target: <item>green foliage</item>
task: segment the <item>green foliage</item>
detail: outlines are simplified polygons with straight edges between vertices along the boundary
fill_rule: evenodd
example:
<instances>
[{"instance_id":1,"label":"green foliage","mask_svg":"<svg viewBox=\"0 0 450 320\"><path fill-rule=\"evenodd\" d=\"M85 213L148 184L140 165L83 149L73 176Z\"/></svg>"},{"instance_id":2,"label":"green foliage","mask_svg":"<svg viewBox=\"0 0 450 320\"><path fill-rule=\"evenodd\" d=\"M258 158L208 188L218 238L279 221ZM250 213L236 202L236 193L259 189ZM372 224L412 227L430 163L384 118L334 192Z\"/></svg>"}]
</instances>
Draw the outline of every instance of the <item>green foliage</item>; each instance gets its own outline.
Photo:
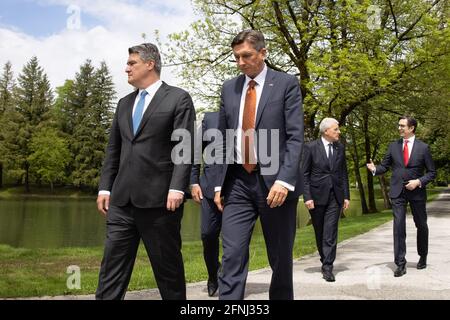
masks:
<instances>
[{"instance_id":1,"label":"green foliage","mask_svg":"<svg viewBox=\"0 0 450 320\"><path fill-rule=\"evenodd\" d=\"M34 134L30 142L30 147L31 153L28 159L31 171L36 173L36 175L44 181L50 183L52 190L55 181L65 181L65 170L70 158L70 154L68 148L68 144L65 139L58 136L58 132L52 128L44 128Z\"/></svg>"},{"instance_id":2,"label":"green foliage","mask_svg":"<svg viewBox=\"0 0 450 320\"><path fill-rule=\"evenodd\" d=\"M5 160L10 175L25 183L26 190L29 191L29 170L30 164L28 159L31 153L30 144L32 134L44 126L49 117L49 111L53 101L52 91L47 77L43 70L39 65L37 57L33 57L24 67L17 80L17 84L13 91L13 97L14 103L10 110L7 110L4 115L4 125L3 129Z\"/></svg>"},{"instance_id":3,"label":"green foliage","mask_svg":"<svg viewBox=\"0 0 450 320\"><path fill-rule=\"evenodd\" d=\"M449 12L448 2L441 0L381 0L285 1L263 0L250 1L238 0L194 0L194 5L201 18L190 26L189 30L171 35L164 54L170 65L177 66L184 85L200 103L200 111L215 109L218 104L221 86L224 81L238 74L232 55L230 44L234 36L243 29L256 29L264 33L268 50L267 65L271 68L298 76L302 93L305 118L305 139L310 140L319 137L318 125L324 117L331 116L339 120L344 133L349 120L357 126L358 130L354 132L356 138L348 141L357 143L356 152L360 153L359 162L352 165L362 167L367 157L381 158L389 141L396 137L396 124L398 115L408 113L416 116L424 128L433 127L421 132L431 134L424 139L431 143L439 137L449 151L448 134L443 135L436 122L431 120L436 111L446 119L440 123L448 123L448 94L449 72L442 72L444 58L447 64L450 49ZM448 152L441 156L432 149L440 168L448 168L448 164L441 164L438 158L448 159ZM379 20L374 12L373 8L378 9ZM443 84L447 89L439 89ZM365 126L362 121L365 116Z\"/></svg>"},{"instance_id":4,"label":"green foliage","mask_svg":"<svg viewBox=\"0 0 450 320\"><path fill-rule=\"evenodd\" d=\"M74 127L72 137L72 152L74 156L74 169L72 172L72 181L75 186L87 186L94 190L98 187L100 176L100 172L104 158L109 135L108 135L113 115L113 101L115 97L114 85L106 63L102 62L100 66L97 70L93 71L89 68L90 62L88 61L83 67L74 85L76 87L85 83L89 83L89 86L84 87L79 93L84 98L79 106L79 111L77 117L78 120ZM85 72L83 68L90 71Z\"/></svg>"}]
</instances>

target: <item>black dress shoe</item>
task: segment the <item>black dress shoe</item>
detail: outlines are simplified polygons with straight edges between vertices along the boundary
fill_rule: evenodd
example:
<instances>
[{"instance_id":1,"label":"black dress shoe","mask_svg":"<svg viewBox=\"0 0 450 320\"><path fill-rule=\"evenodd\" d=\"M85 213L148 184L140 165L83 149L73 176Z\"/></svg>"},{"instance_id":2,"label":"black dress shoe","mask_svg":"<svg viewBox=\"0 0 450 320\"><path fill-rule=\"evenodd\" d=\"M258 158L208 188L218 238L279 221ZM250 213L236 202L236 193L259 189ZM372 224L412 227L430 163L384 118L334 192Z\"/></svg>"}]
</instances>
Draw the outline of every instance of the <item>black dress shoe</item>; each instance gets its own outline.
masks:
<instances>
[{"instance_id":1,"label":"black dress shoe","mask_svg":"<svg viewBox=\"0 0 450 320\"><path fill-rule=\"evenodd\" d=\"M324 270L323 272L322 270L323 279L324 279L328 282L334 282L335 280L335 278L332 272L333 271L328 270Z\"/></svg>"},{"instance_id":2,"label":"black dress shoe","mask_svg":"<svg viewBox=\"0 0 450 320\"><path fill-rule=\"evenodd\" d=\"M419 262L417 264L417 269L425 269L427 266L427 261L426 257L420 257Z\"/></svg>"},{"instance_id":3,"label":"black dress shoe","mask_svg":"<svg viewBox=\"0 0 450 320\"><path fill-rule=\"evenodd\" d=\"M208 279L207 285L208 295L210 297L214 296L214 295L218 289L218 283L217 279L213 280Z\"/></svg>"},{"instance_id":4,"label":"black dress shoe","mask_svg":"<svg viewBox=\"0 0 450 320\"><path fill-rule=\"evenodd\" d=\"M405 273L406 275L406 265L400 265L402 266L398 266L394 273L394 277L400 277L404 275Z\"/></svg>"}]
</instances>

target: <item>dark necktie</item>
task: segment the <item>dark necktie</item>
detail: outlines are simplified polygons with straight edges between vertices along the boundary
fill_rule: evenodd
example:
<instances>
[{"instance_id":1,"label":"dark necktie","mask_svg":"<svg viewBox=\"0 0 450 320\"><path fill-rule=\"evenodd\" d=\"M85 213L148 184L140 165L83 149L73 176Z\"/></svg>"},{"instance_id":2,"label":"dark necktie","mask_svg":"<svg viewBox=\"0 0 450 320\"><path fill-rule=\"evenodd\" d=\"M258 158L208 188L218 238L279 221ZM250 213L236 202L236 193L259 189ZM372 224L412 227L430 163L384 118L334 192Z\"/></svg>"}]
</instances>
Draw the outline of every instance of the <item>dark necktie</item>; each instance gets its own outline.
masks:
<instances>
[{"instance_id":1,"label":"dark necktie","mask_svg":"<svg viewBox=\"0 0 450 320\"><path fill-rule=\"evenodd\" d=\"M329 143L328 146L328 158L330 169L332 168L333 163L332 159L333 157L332 148L333 144L331 143Z\"/></svg>"}]
</instances>

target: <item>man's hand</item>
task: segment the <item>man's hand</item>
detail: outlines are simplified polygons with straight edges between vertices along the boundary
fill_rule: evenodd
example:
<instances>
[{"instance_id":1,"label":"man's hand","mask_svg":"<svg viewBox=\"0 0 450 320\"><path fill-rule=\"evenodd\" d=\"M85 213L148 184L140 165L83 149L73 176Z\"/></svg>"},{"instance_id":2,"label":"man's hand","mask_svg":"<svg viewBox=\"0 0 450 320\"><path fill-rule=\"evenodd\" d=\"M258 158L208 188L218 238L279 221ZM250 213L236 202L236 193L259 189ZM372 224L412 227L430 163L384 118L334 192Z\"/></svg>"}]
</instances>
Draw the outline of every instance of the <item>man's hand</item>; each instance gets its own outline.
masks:
<instances>
[{"instance_id":1,"label":"man's hand","mask_svg":"<svg viewBox=\"0 0 450 320\"><path fill-rule=\"evenodd\" d=\"M407 190L411 191L415 189L421 185L420 180L418 179L414 179L416 180L409 180L408 184L405 185L406 189L409 189Z\"/></svg>"},{"instance_id":2,"label":"man's hand","mask_svg":"<svg viewBox=\"0 0 450 320\"><path fill-rule=\"evenodd\" d=\"M366 165L369 170L373 173L376 169L376 167L373 162L371 158L370 160L370 163L367 163Z\"/></svg>"},{"instance_id":3,"label":"man's hand","mask_svg":"<svg viewBox=\"0 0 450 320\"><path fill-rule=\"evenodd\" d=\"M313 200L309 200L305 202L305 206L306 206L308 210L311 210L315 208L314 203L314 201Z\"/></svg>"},{"instance_id":4,"label":"man's hand","mask_svg":"<svg viewBox=\"0 0 450 320\"><path fill-rule=\"evenodd\" d=\"M343 209L346 210L349 208L350 202L348 199L344 199Z\"/></svg>"},{"instance_id":5,"label":"man's hand","mask_svg":"<svg viewBox=\"0 0 450 320\"><path fill-rule=\"evenodd\" d=\"M267 204L272 208L279 206L281 206L284 202L285 201L288 194L288 189L281 185L277 183L274 183L269 192L267 199Z\"/></svg>"},{"instance_id":6,"label":"man's hand","mask_svg":"<svg viewBox=\"0 0 450 320\"><path fill-rule=\"evenodd\" d=\"M223 200L221 196L221 192L216 190L214 198L214 203L215 203L217 207L220 212L223 212Z\"/></svg>"},{"instance_id":7,"label":"man's hand","mask_svg":"<svg viewBox=\"0 0 450 320\"><path fill-rule=\"evenodd\" d=\"M109 207L110 195L98 195L97 200L97 207L98 211L104 215L106 217Z\"/></svg>"},{"instance_id":8,"label":"man's hand","mask_svg":"<svg viewBox=\"0 0 450 320\"><path fill-rule=\"evenodd\" d=\"M194 201L200 204L203 197L202 191L200 185L193 185L191 189L191 194Z\"/></svg>"},{"instance_id":9,"label":"man's hand","mask_svg":"<svg viewBox=\"0 0 450 320\"><path fill-rule=\"evenodd\" d=\"M168 211L174 211L183 203L184 195L183 193L173 191L169 191L167 199L167 202L166 207Z\"/></svg>"}]
</instances>

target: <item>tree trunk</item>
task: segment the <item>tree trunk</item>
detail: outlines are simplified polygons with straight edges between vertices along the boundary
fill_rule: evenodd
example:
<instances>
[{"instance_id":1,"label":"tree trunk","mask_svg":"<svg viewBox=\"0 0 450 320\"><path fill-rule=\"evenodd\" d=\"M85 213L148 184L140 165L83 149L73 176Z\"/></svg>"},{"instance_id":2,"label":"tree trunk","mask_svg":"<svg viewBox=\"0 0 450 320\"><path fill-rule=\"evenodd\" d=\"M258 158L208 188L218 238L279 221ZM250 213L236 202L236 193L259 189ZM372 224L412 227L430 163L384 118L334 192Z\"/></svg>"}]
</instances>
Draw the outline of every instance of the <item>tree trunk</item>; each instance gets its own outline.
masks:
<instances>
[{"instance_id":1,"label":"tree trunk","mask_svg":"<svg viewBox=\"0 0 450 320\"><path fill-rule=\"evenodd\" d=\"M358 189L360 197L361 209L363 214L365 214L369 213L366 200L365 197L365 193L364 189L363 184L359 170L359 159L357 147L357 141L353 130L351 129L349 131L351 138L352 142L350 145L352 146L352 150L350 150L350 154L351 154L354 165L354 171ZM350 122L349 122L349 128L353 128L352 127L352 123Z\"/></svg>"},{"instance_id":2,"label":"tree trunk","mask_svg":"<svg viewBox=\"0 0 450 320\"><path fill-rule=\"evenodd\" d=\"M380 177L379 175L379 180L381 188L381 192L383 197L384 203L384 208L387 209L391 209L392 207L390 199L388 193L386 180L383 174Z\"/></svg>"},{"instance_id":3,"label":"tree trunk","mask_svg":"<svg viewBox=\"0 0 450 320\"><path fill-rule=\"evenodd\" d=\"M366 163L369 163L371 158L371 145L369 133L369 113L368 106L364 104L363 119L364 137L365 153L365 157ZM375 199L375 195L373 181L373 174L368 170L366 170L367 180L368 195L369 205L369 212L372 213L378 212L377 211Z\"/></svg>"},{"instance_id":4,"label":"tree trunk","mask_svg":"<svg viewBox=\"0 0 450 320\"><path fill-rule=\"evenodd\" d=\"M0 163L0 188L4 187L3 186L3 165L4 164Z\"/></svg>"},{"instance_id":5,"label":"tree trunk","mask_svg":"<svg viewBox=\"0 0 450 320\"><path fill-rule=\"evenodd\" d=\"M50 181L51 191L52 195L54 192L54 188L53 183L54 182Z\"/></svg>"}]
</instances>

